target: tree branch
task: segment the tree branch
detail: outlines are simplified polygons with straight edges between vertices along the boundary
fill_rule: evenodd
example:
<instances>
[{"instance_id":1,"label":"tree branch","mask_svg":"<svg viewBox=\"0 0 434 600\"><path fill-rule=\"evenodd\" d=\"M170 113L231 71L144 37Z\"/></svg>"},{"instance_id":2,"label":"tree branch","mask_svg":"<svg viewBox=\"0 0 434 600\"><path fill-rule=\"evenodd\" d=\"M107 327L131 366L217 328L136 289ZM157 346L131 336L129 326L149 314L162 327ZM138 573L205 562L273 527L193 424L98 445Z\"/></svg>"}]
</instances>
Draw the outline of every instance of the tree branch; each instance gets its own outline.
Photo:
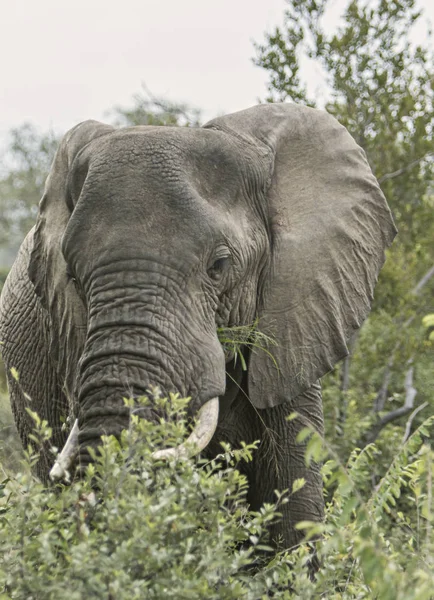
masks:
<instances>
[{"instance_id":1,"label":"tree branch","mask_svg":"<svg viewBox=\"0 0 434 600\"><path fill-rule=\"evenodd\" d=\"M424 402L424 403L415 409L411 414L407 421L405 430L402 442L404 444L410 436L411 429L412 423L416 415L427 406L430 404L428 402Z\"/></svg>"},{"instance_id":2,"label":"tree branch","mask_svg":"<svg viewBox=\"0 0 434 600\"><path fill-rule=\"evenodd\" d=\"M385 426L388 423L406 414L413 408L414 404L414 400L417 394L417 391L413 384L414 367L412 365L408 370L406 374L405 381L405 390L406 392L404 404L403 406L388 413L381 418L379 422L381 428Z\"/></svg>"},{"instance_id":3,"label":"tree branch","mask_svg":"<svg viewBox=\"0 0 434 600\"><path fill-rule=\"evenodd\" d=\"M421 279L413 289L412 292L414 295L418 295L421 291L422 289L434 275L434 264Z\"/></svg>"},{"instance_id":4,"label":"tree branch","mask_svg":"<svg viewBox=\"0 0 434 600\"><path fill-rule=\"evenodd\" d=\"M368 434L367 432L366 440L363 445L374 442L383 428L389 423L409 413L414 408L414 401L417 394L417 389L413 386L414 366L411 364L406 373L404 386L406 394L404 404L403 406L387 413L377 420Z\"/></svg>"},{"instance_id":5,"label":"tree branch","mask_svg":"<svg viewBox=\"0 0 434 600\"><path fill-rule=\"evenodd\" d=\"M353 350L359 334L360 329L351 336L348 346L349 348L349 354L345 358L342 365L340 393L340 404L338 417L338 421L341 426L345 423L347 412L348 399L347 394L350 384L350 372Z\"/></svg>"},{"instance_id":6,"label":"tree branch","mask_svg":"<svg viewBox=\"0 0 434 600\"><path fill-rule=\"evenodd\" d=\"M392 179L401 175L410 170L414 167L428 158L434 156L434 152L429 152L418 159L411 162L407 165L393 172L384 175L377 179L380 184L386 181Z\"/></svg>"},{"instance_id":7,"label":"tree branch","mask_svg":"<svg viewBox=\"0 0 434 600\"><path fill-rule=\"evenodd\" d=\"M380 389L375 399L374 404L374 410L376 413L381 412L384 408L387 397L392 371L392 369L394 362L394 352L388 362L384 372L383 379Z\"/></svg>"}]
</instances>

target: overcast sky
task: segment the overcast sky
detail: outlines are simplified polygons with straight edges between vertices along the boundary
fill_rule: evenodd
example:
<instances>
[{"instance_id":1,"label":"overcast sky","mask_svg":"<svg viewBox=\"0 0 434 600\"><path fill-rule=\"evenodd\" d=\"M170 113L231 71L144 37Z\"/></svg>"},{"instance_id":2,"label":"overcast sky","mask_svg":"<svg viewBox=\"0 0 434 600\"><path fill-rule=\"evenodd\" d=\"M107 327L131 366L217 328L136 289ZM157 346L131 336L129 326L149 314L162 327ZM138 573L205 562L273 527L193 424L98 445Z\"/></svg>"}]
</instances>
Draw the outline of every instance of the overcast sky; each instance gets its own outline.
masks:
<instances>
[{"instance_id":1,"label":"overcast sky","mask_svg":"<svg viewBox=\"0 0 434 600\"><path fill-rule=\"evenodd\" d=\"M244 109L266 95L266 73L252 64L251 59L254 55L253 40L262 41L264 32L281 23L285 6L285 0L117 0L24 0L18 1L0 0L1 13L0 34L1 93L0 102L0 144L9 129L29 120L43 130L51 127L60 132L87 118L107 119L107 111L115 105L129 105L134 94L140 91L143 81L155 95L162 95L176 101L184 101L201 109L206 119L220 113ZM331 0L331 10L328 16L328 27L334 26L345 0ZM321 73L308 69L308 78L321 94ZM427 15L434 22L434 0L419 0Z\"/></svg>"}]
</instances>

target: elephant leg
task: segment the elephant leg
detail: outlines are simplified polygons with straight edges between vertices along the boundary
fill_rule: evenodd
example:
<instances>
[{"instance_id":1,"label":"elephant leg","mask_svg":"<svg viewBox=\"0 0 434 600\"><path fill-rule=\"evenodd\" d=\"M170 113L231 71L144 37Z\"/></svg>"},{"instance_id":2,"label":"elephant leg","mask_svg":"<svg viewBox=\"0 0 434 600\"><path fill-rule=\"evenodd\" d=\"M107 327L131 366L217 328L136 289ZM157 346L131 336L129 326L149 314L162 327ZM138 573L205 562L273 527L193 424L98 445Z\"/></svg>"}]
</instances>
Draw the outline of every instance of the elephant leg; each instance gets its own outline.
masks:
<instances>
[{"instance_id":1,"label":"elephant leg","mask_svg":"<svg viewBox=\"0 0 434 600\"><path fill-rule=\"evenodd\" d=\"M2 355L6 368L12 410L19 435L26 449L30 441L29 435L36 425L26 409L36 412L40 418L46 420L53 431L51 443L43 445L35 470L37 475L43 480L47 480L49 470L54 458L50 450L51 445L61 448L65 440L65 434L61 429L61 418L68 414L68 405L58 378L49 356L48 324L45 312L40 305L27 274L29 235L20 250L20 254L5 283L0 304L0 334Z\"/></svg>"},{"instance_id":2,"label":"elephant leg","mask_svg":"<svg viewBox=\"0 0 434 600\"><path fill-rule=\"evenodd\" d=\"M218 452L220 440L227 441L237 448L242 440L249 443L260 439L260 444L252 462L242 467L249 480L248 500L252 510L257 510L265 503L274 503L276 499L275 490L290 490L289 502L279 507L282 518L270 527L271 538L277 547L290 548L299 543L303 537L303 532L295 529L296 523L304 520L322 521L324 514L322 479L319 465L314 463L307 467L305 461L306 443L297 443L296 439L299 432L307 425L312 425L322 436L323 432L323 419L320 383L315 383L311 388L294 400L269 409L259 410L254 408L245 395L240 393L230 407L222 416L221 422L208 451L214 454ZM300 490L292 494L293 481L304 477L305 484ZM297 419L289 421L285 418L295 410L299 415Z\"/></svg>"},{"instance_id":3,"label":"elephant leg","mask_svg":"<svg viewBox=\"0 0 434 600\"><path fill-rule=\"evenodd\" d=\"M318 382L294 400L272 408L258 411L256 417L260 422L262 429L261 444L255 459L256 463L251 472L251 480L249 500L252 509L256 510L265 502L276 502L275 490L289 490L289 502L278 508L283 517L271 527L271 538L278 547L290 548L298 544L305 534L294 527L297 523L305 520L317 522L323 520L324 512L323 487L319 464L313 463L307 468L305 461L305 455L307 442L297 443L296 439L299 432L307 426L312 426L323 436L323 419L321 395L321 388ZM296 492L292 493L292 488L294 481L303 478L305 482L304 486ZM300 416L290 421L285 418L294 411Z\"/></svg>"}]
</instances>

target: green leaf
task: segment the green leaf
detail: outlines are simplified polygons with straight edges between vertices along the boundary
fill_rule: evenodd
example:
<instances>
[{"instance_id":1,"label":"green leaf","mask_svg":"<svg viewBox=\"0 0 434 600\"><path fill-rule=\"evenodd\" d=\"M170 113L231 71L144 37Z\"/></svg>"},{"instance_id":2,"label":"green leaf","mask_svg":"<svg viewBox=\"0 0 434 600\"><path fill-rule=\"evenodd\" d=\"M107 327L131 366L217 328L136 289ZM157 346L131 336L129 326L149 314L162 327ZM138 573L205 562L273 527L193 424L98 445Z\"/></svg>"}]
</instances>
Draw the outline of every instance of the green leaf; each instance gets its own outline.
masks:
<instances>
[{"instance_id":1,"label":"green leaf","mask_svg":"<svg viewBox=\"0 0 434 600\"><path fill-rule=\"evenodd\" d=\"M298 478L293 481L292 488L292 492L293 494L300 490L305 486L306 482L305 478L301 477L303 478Z\"/></svg>"},{"instance_id":2,"label":"green leaf","mask_svg":"<svg viewBox=\"0 0 434 600\"><path fill-rule=\"evenodd\" d=\"M10 372L13 378L18 382L19 378L19 374L17 370L13 367L11 367L10 370Z\"/></svg>"}]
</instances>

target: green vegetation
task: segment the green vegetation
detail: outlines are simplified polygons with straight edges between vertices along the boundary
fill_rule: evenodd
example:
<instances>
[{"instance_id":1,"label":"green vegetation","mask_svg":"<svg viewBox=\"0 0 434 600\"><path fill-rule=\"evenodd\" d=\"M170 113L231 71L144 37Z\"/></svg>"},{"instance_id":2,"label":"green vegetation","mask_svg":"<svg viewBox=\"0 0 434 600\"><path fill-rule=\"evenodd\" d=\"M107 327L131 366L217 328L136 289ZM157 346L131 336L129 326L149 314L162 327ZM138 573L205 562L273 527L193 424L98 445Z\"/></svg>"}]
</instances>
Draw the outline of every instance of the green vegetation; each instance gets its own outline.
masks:
<instances>
[{"instance_id":1,"label":"green vegetation","mask_svg":"<svg viewBox=\"0 0 434 600\"><path fill-rule=\"evenodd\" d=\"M36 458L36 453L29 450L24 470L4 481L0 489L0 542L3 558L0 568L0 588L15 598L117 598L199 598L232 599L261 597L271 585L261 573L251 579L250 574L257 553L267 555L267 547L263 546L266 524L272 519L275 507L266 506L258 514L248 513L245 502L246 480L235 467L241 461L250 460L253 446L233 451L226 447L217 461L155 462L150 455L154 448L179 443L186 436L185 401L173 397L171 403L171 423L151 424L132 415L131 426L119 442L112 438L106 439L102 453L84 480L67 487L60 486L47 490L31 476L29 467ZM49 435L46 425L35 418L34 446ZM154 400L167 407L166 400ZM93 492L96 487L102 494Z\"/></svg>"},{"instance_id":2,"label":"green vegetation","mask_svg":"<svg viewBox=\"0 0 434 600\"><path fill-rule=\"evenodd\" d=\"M322 567L314 580L309 577L309 565L315 543L307 541L291 553L271 553L265 527L278 516L279 507L305 484L297 479L292 490L276 495L276 505L266 505L258 512L250 512L245 501L247 483L239 468L251 459L255 444L237 449L223 448L217 460L193 459L155 462L150 453L156 448L177 444L186 438L185 399L158 400L171 417L170 422L149 423L132 414L131 425L120 440L105 438L102 452L83 480L68 486L57 485L47 490L31 474L30 467L37 457L37 447L51 432L35 417L34 450L29 449L19 471L6 477L0 484L0 583L1 597L47 599L122 598L200 598L262 600L270 597L314 599L319 597L404 600L431 598L433 586L432 485L433 454L427 442L434 419L428 419L404 444L375 490L369 492L372 467L379 453L373 445L352 452L346 468L325 447L320 437L309 429L301 430L300 439L310 436L306 460L327 459L323 471L326 489L335 489L324 524L302 523L308 539L321 532L324 538L316 546ZM395 508L401 496L409 508L405 514Z\"/></svg>"},{"instance_id":3,"label":"green vegetation","mask_svg":"<svg viewBox=\"0 0 434 600\"><path fill-rule=\"evenodd\" d=\"M0 176L0 284L4 281L3 271L12 264L19 247L24 237L34 224L36 217L38 204L42 196L47 175L59 141L52 131L41 135L34 126L28 122L10 132L10 140L7 155L3 161L2 170Z\"/></svg>"},{"instance_id":4,"label":"green vegetation","mask_svg":"<svg viewBox=\"0 0 434 600\"><path fill-rule=\"evenodd\" d=\"M18 470L23 456L23 450L17 434L11 411L9 400L6 389L1 389L0 392L0 478ZM0 364L0 380L4 380L3 364Z\"/></svg>"},{"instance_id":5,"label":"green vegetation","mask_svg":"<svg viewBox=\"0 0 434 600\"><path fill-rule=\"evenodd\" d=\"M393 211L399 231L380 276L372 313L352 343L351 355L323 380L326 443L306 429L301 436L311 436L306 459L323 459L327 514L324 525L304 524L307 536L323 534L316 546L322 566L314 581L309 576L313 541L276 556L267 552L266 526L303 481L258 513L250 513L245 503L246 482L239 470L255 448L223 449L218 461L195 459L156 464L151 458L152 449L185 438L184 400L173 400L175 420L169 424L138 422L135 418L120 442L107 438L103 453L84 481L45 490L29 471L36 451L29 451L23 464L3 384L0 394L0 518L0 598L10 598L249 598L304 598L422 600L433 597L433 452L431 446L434 405L433 337L434 333L434 218L433 154L434 106L434 63L429 43L411 44L409 34L423 19L414 0L349 1L338 30L330 34L321 23L331 1L288 0L284 26L266 35L264 44L256 44L256 63L269 72L268 101L292 100L327 109L346 126L364 150ZM33 219L55 143L52 135L40 135L28 124L12 133L10 168L0 176L0 250L6 267ZM196 125L200 115L187 107L137 96L131 108L115 108L112 118L120 124ZM226 351L244 363L242 348L251 344L273 354L272 340L258 338L252 328L218 331ZM320 107L302 79L305 60L318 65L327 78L328 100ZM47 435L43 424L38 423L36 438ZM102 493L92 492L94 484Z\"/></svg>"},{"instance_id":6,"label":"green vegetation","mask_svg":"<svg viewBox=\"0 0 434 600\"><path fill-rule=\"evenodd\" d=\"M128 107L123 107L117 106L110 112L114 118L114 123L119 126L140 126L144 125L161 126L200 126L200 110L192 107L184 103L174 102L165 98L155 97L144 84L142 93L136 94L133 98L132 106Z\"/></svg>"}]
</instances>

